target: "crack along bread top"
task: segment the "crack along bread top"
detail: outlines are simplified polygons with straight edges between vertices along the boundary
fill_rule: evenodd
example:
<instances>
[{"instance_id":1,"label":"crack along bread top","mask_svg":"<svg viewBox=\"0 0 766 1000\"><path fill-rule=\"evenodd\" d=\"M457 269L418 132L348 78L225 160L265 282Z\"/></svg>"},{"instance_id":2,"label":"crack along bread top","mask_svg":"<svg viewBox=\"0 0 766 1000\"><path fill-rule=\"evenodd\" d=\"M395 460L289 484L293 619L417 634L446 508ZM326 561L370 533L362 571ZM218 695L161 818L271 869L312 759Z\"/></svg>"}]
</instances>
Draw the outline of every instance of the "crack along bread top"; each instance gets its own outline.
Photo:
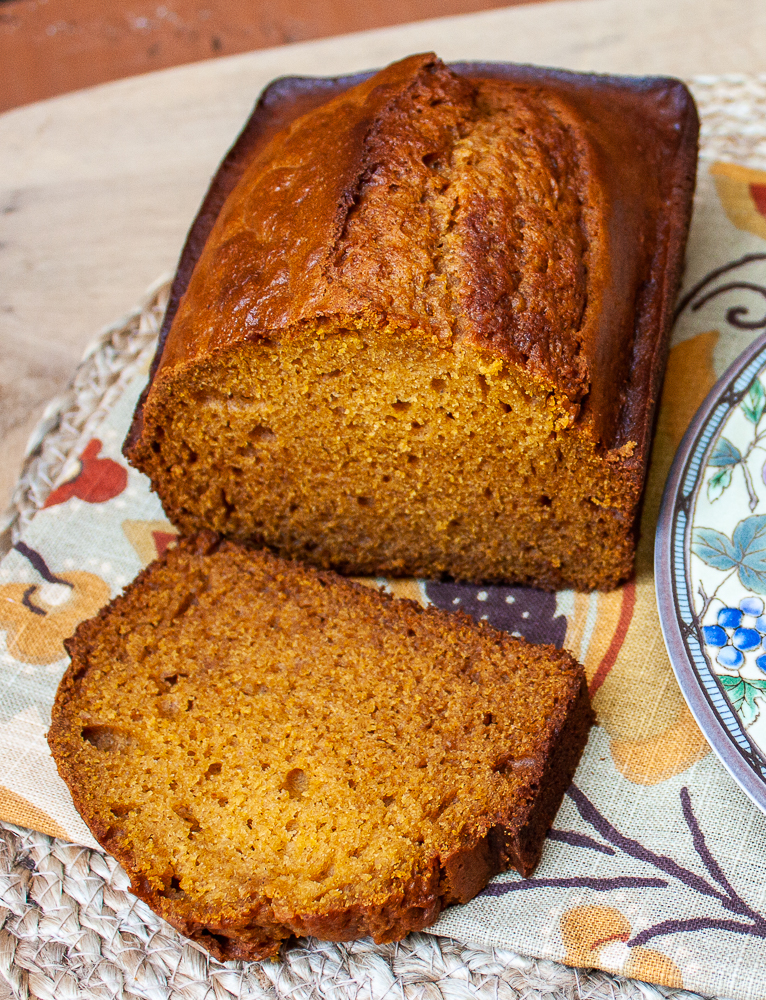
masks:
<instances>
[{"instance_id":1,"label":"crack along bread top","mask_svg":"<svg viewBox=\"0 0 766 1000\"><path fill-rule=\"evenodd\" d=\"M431 54L405 59L372 76L331 81L278 80L264 95L237 146L223 166L191 234L177 279L155 377L246 342L288 335L318 318L341 315L418 330L441 341L479 348L522 367L587 424L596 440L615 450L632 440L632 464L642 466L664 342L680 269L694 180L697 118L688 90L675 80L624 80L500 65L462 64L449 69ZM128 445L141 435L140 411Z\"/></svg>"}]
</instances>

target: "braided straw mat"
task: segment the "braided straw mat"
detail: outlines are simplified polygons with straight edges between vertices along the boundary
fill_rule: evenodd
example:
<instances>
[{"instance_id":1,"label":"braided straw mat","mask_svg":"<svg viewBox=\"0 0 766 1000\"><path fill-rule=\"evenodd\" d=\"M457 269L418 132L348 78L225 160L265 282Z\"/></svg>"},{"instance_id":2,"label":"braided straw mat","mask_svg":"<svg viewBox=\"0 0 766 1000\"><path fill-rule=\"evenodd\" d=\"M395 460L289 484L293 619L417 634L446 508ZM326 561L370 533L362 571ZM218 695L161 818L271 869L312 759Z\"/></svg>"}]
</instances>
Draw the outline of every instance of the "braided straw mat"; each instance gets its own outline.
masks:
<instances>
[{"instance_id":1,"label":"braided straw mat","mask_svg":"<svg viewBox=\"0 0 766 1000\"><path fill-rule=\"evenodd\" d=\"M673 986L673 975L665 975L666 986L658 986L602 971L571 968L552 961L530 959L505 949L462 944L448 937L417 933L396 944L375 947L368 939L345 945L306 940L286 949L281 962L220 964L178 934L129 893L129 881L117 863L103 853L8 823L0 823L0 1000L34 997L44 1000L142 998L149 1000L223 1000L233 997L301 998L444 1000L471 997L502 1000L533 996L625 1000L666 997L695 999L696 995ZM50 403L29 443L24 467L11 508L0 525L0 553L18 542L48 498L78 472L78 457L133 378L144 372L153 353L170 285L164 278L151 289L144 304L107 330L89 347L67 392ZM725 76L696 78L691 83L703 120L700 181L714 174L719 197L733 226L766 239L765 212L744 218L735 185L766 185L766 77ZM648 785L664 776L623 772L638 784ZM710 343L711 332L691 337L684 332L681 341ZM747 344L729 336L727 354L737 353ZM22 815L24 823L36 825L33 806ZM6 803L0 802L2 814L21 819ZM756 987L737 991L744 997L763 993ZM587 964L573 952L567 956L573 965ZM698 202L698 216L706 213L708 205ZM715 368L731 359L720 355Z\"/></svg>"}]
</instances>

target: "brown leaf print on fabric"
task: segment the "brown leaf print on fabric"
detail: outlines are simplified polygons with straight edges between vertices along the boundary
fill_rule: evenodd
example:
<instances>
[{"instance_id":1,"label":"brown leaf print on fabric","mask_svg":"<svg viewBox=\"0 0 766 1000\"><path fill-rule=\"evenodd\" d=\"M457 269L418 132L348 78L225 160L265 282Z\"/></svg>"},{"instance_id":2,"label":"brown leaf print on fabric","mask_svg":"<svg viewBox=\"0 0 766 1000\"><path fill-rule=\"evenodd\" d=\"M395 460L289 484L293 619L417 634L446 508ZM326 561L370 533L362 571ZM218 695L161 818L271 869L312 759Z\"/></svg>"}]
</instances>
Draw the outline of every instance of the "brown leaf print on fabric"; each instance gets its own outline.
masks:
<instances>
[{"instance_id":1,"label":"brown leaf print on fabric","mask_svg":"<svg viewBox=\"0 0 766 1000\"><path fill-rule=\"evenodd\" d=\"M631 925L625 916L615 908L595 905L572 907L562 915L560 923L562 938L566 951L563 961L568 965L576 967L594 967L618 974L679 989L683 988L683 978L680 969L669 957L656 950L637 946L632 948L627 944L631 937Z\"/></svg>"},{"instance_id":2,"label":"brown leaf print on fabric","mask_svg":"<svg viewBox=\"0 0 766 1000\"><path fill-rule=\"evenodd\" d=\"M484 620L494 627L517 637L523 637L533 643L549 643L560 649L564 643L567 629L567 617L557 613L557 602L555 594L527 587L478 585L446 582L424 581L423 585L428 599L439 608L449 611L461 610L478 621Z\"/></svg>"},{"instance_id":3,"label":"brown leaf print on fabric","mask_svg":"<svg viewBox=\"0 0 766 1000\"><path fill-rule=\"evenodd\" d=\"M680 790L679 799L683 819L688 829L697 859L706 872L704 876L669 857L655 852L621 833L573 783L566 792L582 818L601 839L573 830L550 829L548 838L576 848L614 856L625 855L646 865L646 875L623 875L612 877L580 876L519 878L489 884L478 896L502 896L508 893L550 888L584 889L596 892L610 892L616 889L669 889L675 881L699 896L701 915L664 920L634 933L620 911L595 905L583 908L600 914L597 921L594 915L595 930L586 934L581 916L567 929L569 940L564 942L574 965L591 964L614 972L614 952L599 956L598 952L611 941L622 942L625 962L622 972L635 978L649 977L652 982L675 986L676 967L660 953L643 947L648 941L659 937L712 929L766 940L766 918L748 904L733 886L711 852L693 810L691 797L686 786ZM593 952L593 957L587 961L574 960L577 949ZM624 949L629 949L636 954L631 965Z\"/></svg>"},{"instance_id":4,"label":"brown leaf print on fabric","mask_svg":"<svg viewBox=\"0 0 766 1000\"><path fill-rule=\"evenodd\" d=\"M110 598L110 588L106 582L94 574L83 571L69 571L57 575L51 572L41 555L20 542L14 548L30 561L42 578L41 583L11 583L0 585L0 628L5 629L8 652L16 659L29 664L44 665L54 662L65 655L63 640L71 635L79 622L95 614Z\"/></svg>"}]
</instances>

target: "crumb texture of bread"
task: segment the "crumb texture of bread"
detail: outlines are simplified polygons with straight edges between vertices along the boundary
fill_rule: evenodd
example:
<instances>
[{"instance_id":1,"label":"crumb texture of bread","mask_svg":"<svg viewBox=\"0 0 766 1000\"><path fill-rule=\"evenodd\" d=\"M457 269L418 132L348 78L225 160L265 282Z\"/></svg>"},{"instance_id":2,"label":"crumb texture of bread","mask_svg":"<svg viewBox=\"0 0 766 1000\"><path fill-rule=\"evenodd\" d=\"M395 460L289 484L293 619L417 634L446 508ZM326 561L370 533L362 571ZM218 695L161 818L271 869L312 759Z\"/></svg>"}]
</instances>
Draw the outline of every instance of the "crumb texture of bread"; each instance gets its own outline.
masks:
<instances>
[{"instance_id":1,"label":"crumb texture of bread","mask_svg":"<svg viewBox=\"0 0 766 1000\"><path fill-rule=\"evenodd\" d=\"M592 719L582 668L566 653L551 647L534 647L466 618L396 600L348 580L205 534L182 541L67 642L72 661L57 694L48 743L79 810L101 844L126 867L134 891L177 928L222 959L272 956L288 936L310 934L341 941L369 934L382 943L431 924L445 905L469 900L496 873L512 866L529 875L584 747Z\"/></svg>"},{"instance_id":2,"label":"crumb texture of bread","mask_svg":"<svg viewBox=\"0 0 766 1000\"><path fill-rule=\"evenodd\" d=\"M681 83L641 94L602 83L564 85L554 74L523 82L452 70L429 54L398 62L292 121L253 153L218 215L173 320L125 454L150 477L170 519L188 534L204 528L346 573L432 576L588 589L614 587L632 572L636 521L694 182L696 113Z\"/></svg>"}]
</instances>

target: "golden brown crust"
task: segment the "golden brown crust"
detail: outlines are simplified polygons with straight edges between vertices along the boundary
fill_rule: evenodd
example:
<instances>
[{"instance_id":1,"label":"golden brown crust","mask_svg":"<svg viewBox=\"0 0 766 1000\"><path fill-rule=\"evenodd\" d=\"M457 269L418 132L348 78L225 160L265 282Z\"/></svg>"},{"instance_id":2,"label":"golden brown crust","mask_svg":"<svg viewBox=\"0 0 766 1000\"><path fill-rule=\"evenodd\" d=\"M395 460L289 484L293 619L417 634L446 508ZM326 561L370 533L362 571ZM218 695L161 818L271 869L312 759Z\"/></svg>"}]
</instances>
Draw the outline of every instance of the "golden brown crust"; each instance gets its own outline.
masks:
<instances>
[{"instance_id":1,"label":"golden brown crust","mask_svg":"<svg viewBox=\"0 0 766 1000\"><path fill-rule=\"evenodd\" d=\"M285 555L356 573L448 575L467 580L510 580L544 587L611 588L631 574L639 507L690 212L696 159L697 116L688 90L676 80L599 77L501 64L459 64L449 70L431 55L411 57L377 74L327 81L283 80L269 87L215 181L184 251L148 389L139 406L124 450L130 461L151 477L170 518L188 533L202 526L272 545ZM535 511L535 496L519 495L525 515L501 560L446 560L438 534L421 548L377 554L353 550L352 536L371 537L363 516L343 513L345 546L330 540L312 556L310 548L325 525L312 527L290 513L306 498L274 497L274 518L242 508L236 469L201 496L212 479L201 461L196 481L176 474L187 462L178 443L159 454L161 436L184 437L185 417L172 430L167 419L181 396L193 397L206 367L242 364L259 345L307 344L322 325L385 329L393 349L416 338L474 357L479 372L495 357L529 378L528 391L541 398L553 392L557 425L579 455L562 471L560 496L550 482L519 474L541 503L555 502L542 521ZM414 521L409 499L427 488L415 482L408 492L384 505L386 516ZM456 537L456 548L498 548L495 534L477 523L476 538ZM431 513L438 523L460 520L463 506L456 497ZM546 538L537 556L527 559L525 545L535 545L549 529L560 532L560 550ZM259 474L251 481L249 496L265 497L275 484ZM566 515L571 477L579 465L583 477ZM483 485L467 497L470 510L481 510ZM352 486L369 497L377 486L361 477ZM353 460L380 465L380 457L352 451ZM573 554L584 546L595 555L586 567ZM384 483L410 473L385 468ZM262 470L278 459L258 453ZM227 453L225 468L241 464ZM404 436L398 450L413 450Z\"/></svg>"},{"instance_id":2,"label":"golden brown crust","mask_svg":"<svg viewBox=\"0 0 766 1000\"><path fill-rule=\"evenodd\" d=\"M467 343L520 363L576 401L587 397L587 422L595 438L616 450L632 439L639 445L624 464L639 471L645 456L653 405L627 396L651 396L662 360L690 214L696 158L697 118L692 99L680 81L599 77L499 64L459 64L450 72L432 55L410 57L373 76L311 82L320 106L331 92L337 97L293 121L307 106L307 81L280 81L266 93L217 180L194 228L174 293L185 298L170 332L167 323L157 362L163 371L278 330L287 331L320 314L387 316L392 310L410 326L448 338L456 333ZM506 101L519 109L515 127L535 132L547 170L576 178L583 245L526 246L523 278L531 287L518 289L518 268L503 261L515 233L490 226L491 204L479 189L469 190L456 252L460 262L452 279L454 303L434 312L435 297L417 304L410 289L426 282L435 262L422 242L440 236L418 227L400 244L405 274L380 269L392 256L390 243L359 271L365 233L356 241L347 231L359 223L359 203L397 171L425 192L429 182L427 165ZM396 210L371 205L372 222L360 227L373 237L396 226ZM236 183L241 182L212 226L212 215ZM418 103L423 126L411 127L412 107ZM545 281L537 281L533 259L544 261ZM127 444L129 453L138 442L138 422ZM584 280L583 296L566 301ZM209 233L211 252L200 252ZM519 311L519 298L531 307Z\"/></svg>"},{"instance_id":3,"label":"golden brown crust","mask_svg":"<svg viewBox=\"0 0 766 1000\"><path fill-rule=\"evenodd\" d=\"M415 56L390 67L298 121L253 160L219 216L182 302L159 371L296 327L319 316L360 316L422 330L424 334L490 351L531 369L576 401L588 390L588 364L579 352L590 331L582 329L587 265L593 314L598 313L599 288L608 258L608 245L589 247L585 231L605 228L597 198L602 185L587 182L595 167L587 143L570 135L580 124L570 110L553 97L512 89L492 81L471 85L432 57ZM491 138L505 117L509 144L492 145ZM487 172L503 169L502 180L483 174L474 161L485 157ZM529 137L522 151L511 145L514 132ZM515 167L520 191L503 184ZM590 205L590 218L580 218L578 198ZM579 192L570 187L573 176L579 179Z\"/></svg>"},{"instance_id":4,"label":"golden brown crust","mask_svg":"<svg viewBox=\"0 0 766 1000\"><path fill-rule=\"evenodd\" d=\"M582 668L566 653L550 647L530 647L467 618L392 599L326 572L290 566L264 553L249 552L208 534L186 540L143 573L97 617L82 624L67 645L72 661L57 691L48 740L60 774L70 787L76 806L100 843L126 867L134 892L183 933L201 943L220 959L253 959L275 954L281 942L291 935L313 934L330 940L347 940L370 933L379 942L394 940L431 924L446 905L471 899L493 875L512 866L528 876L537 863L546 834L585 745L592 718ZM163 860L162 838L167 821L154 828L154 860L147 861L145 842L127 839L121 809L112 813L105 795L108 755L93 732L117 730L129 755L135 740L157 725L150 714L134 724L125 716L104 725L98 701L119 702L121 677L148 670L141 661L124 666L131 635L137 626L136 606L162 631L169 600L180 598L198 570L208 571L212 560L235 560L238 574L265 564L284 591L302 579L301 592L307 595L316 584L340 594L348 607L376 608L393 629L428 630L435 636L453 636L456 643L470 638L471 648L506 649L528 673L529 683L544 681L556 693L547 719L534 722L530 716L513 724L532 728L534 750L520 760L502 752L492 767L501 776L505 768L514 793L492 812L472 818L470 824L452 837L451 846L423 856L409 874L393 881L382 897L347 899L342 905L307 909L291 908L284 900L252 889L244 898L207 903L172 890L183 870ZM167 592L168 571L179 572L178 593L171 599ZM114 666L112 675L103 675L105 643ZM171 804L172 792L160 789L159 794ZM150 758L163 747L159 742Z\"/></svg>"}]
</instances>

